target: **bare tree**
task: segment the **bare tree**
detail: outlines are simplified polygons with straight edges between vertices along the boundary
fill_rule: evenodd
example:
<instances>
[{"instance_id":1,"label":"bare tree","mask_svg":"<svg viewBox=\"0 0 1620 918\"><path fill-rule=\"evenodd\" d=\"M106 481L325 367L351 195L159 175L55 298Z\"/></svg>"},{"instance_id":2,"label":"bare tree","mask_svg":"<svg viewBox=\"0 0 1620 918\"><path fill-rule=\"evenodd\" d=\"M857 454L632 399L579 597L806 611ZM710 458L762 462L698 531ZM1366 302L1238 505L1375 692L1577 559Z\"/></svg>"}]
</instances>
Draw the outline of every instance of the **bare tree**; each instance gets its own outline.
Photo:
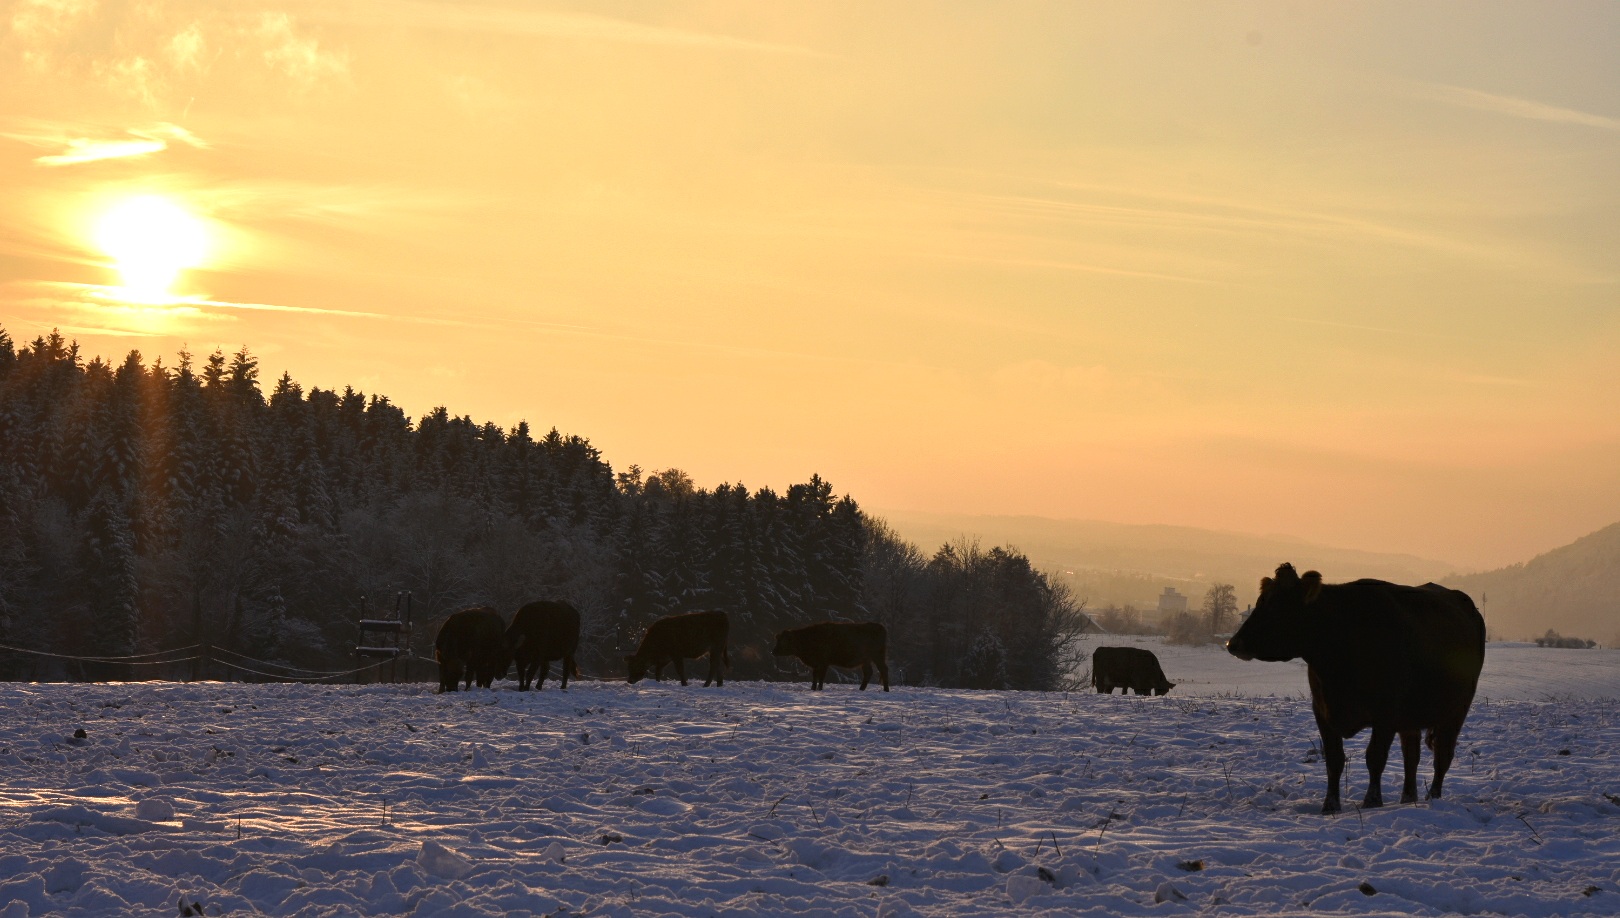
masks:
<instances>
[{"instance_id":1,"label":"bare tree","mask_svg":"<svg viewBox=\"0 0 1620 918\"><path fill-rule=\"evenodd\" d=\"M1235 596L1235 589L1232 584L1218 583L1210 587L1203 600L1202 610L1211 635L1222 634L1229 623L1235 622L1237 603Z\"/></svg>"}]
</instances>

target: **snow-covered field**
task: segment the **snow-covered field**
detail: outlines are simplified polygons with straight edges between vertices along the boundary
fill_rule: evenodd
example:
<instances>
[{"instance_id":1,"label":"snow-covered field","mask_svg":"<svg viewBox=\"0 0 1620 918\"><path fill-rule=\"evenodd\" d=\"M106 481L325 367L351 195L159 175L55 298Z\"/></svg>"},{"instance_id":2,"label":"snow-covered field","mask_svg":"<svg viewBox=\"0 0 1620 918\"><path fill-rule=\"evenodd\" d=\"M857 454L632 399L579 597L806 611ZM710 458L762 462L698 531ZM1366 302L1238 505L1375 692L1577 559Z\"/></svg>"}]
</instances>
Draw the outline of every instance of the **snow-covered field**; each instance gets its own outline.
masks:
<instances>
[{"instance_id":1,"label":"snow-covered field","mask_svg":"<svg viewBox=\"0 0 1620 918\"><path fill-rule=\"evenodd\" d=\"M1324 781L1299 666L1240 662L1217 652L1155 646L1178 689L1162 698L909 689L860 693L843 684L812 694L805 684L728 683L723 689L587 681L526 695L507 689L435 696L429 684L356 686L201 684L0 684L0 915L178 913L180 901L202 903L206 914L909 915L1280 913L1620 915L1620 653L1492 645L1484 682L1442 801L1357 811L1366 772L1353 760L1343 815L1319 816ZM1398 795L1398 755L1384 778L1387 798Z\"/></svg>"},{"instance_id":2,"label":"snow-covered field","mask_svg":"<svg viewBox=\"0 0 1620 918\"><path fill-rule=\"evenodd\" d=\"M1620 649L1569 650L1541 648L1532 643L1490 643L1475 704L1497 700L1547 701L1568 698L1620 698ZM1221 645L1179 646L1162 643L1162 638L1103 635L1084 638L1087 650L1101 645L1138 646L1154 651L1169 679L1177 685L1172 695L1309 698L1305 665L1301 660L1287 663L1256 663L1233 658Z\"/></svg>"}]
</instances>

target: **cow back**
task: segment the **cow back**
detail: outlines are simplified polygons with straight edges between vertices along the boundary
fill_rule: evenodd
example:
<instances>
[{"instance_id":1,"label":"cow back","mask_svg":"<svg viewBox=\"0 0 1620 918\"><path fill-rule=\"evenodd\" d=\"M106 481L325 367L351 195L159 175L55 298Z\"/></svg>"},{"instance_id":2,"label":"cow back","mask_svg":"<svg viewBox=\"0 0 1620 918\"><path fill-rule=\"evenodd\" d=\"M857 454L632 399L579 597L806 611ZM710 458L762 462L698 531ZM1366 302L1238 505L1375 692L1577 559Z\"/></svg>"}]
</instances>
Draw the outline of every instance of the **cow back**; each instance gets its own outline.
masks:
<instances>
[{"instance_id":1,"label":"cow back","mask_svg":"<svg viewBox=\"0 0 1620 918\"><path fill-rule=\"evenodd\" d=\"M790 653L809 665L832 665L844 667L856 667L864 663L886 660L887 629L880 623L822 622L782 632L778 639L778 648Z\"/></svg>"},{"instance_id":2,"label":"cow back","mask_svg":"<svg viewBox=\"0 0 1620 918\"><path fill-rule=\"evenodd\" d=\"M1311 633L1305 659L1310 668L1311 687L1318 711L1347 736L1368 726L1383 725L1396 729L1428 728L1454 720L1459 723L1471 704L1484 659L1485 627L1482 617L1467 594L1431 584L1413 588L1374 580L1361 580L1349 583L1324 585L1311 607Z\"/></svg>"},{"instance_id":3,"label":"cow back","mask_svg":"<svg viewBox=\"0 0 1620 918\"><path fill-rule=\"evenodd\" d=\"M466 660L489 654L498 654L504 647L505 623L498 611L488 607L472 607L454 613L445 620L436 637L435 648L442 658L447 655Z\"/></svg>"},{"instance_id":4,"label":"cow back","mask_svg":"<svg viewBox=\"0 0 1620 918\"><path fill-rule=\"evenodd\" d=\"M729 632L729 620L723 611L701 611L659 618L650 625L637 651L637 656L645 660L671 659L678 656L688 658L701 656L712 648L725 642Z\"/></svg>"},{"instance_id":5,"label":"cow back","mask_svg":"<svg viewBox=\"0 0 1620 918\"><path fill-rule=\"evenodd\" d=\"M556 659L573 655L577 647L581 625L580 613L569 603L543 600L530 603L519 609L506 633L506 638L513 651L527 658Z\"/></svg>"}]
</instances>

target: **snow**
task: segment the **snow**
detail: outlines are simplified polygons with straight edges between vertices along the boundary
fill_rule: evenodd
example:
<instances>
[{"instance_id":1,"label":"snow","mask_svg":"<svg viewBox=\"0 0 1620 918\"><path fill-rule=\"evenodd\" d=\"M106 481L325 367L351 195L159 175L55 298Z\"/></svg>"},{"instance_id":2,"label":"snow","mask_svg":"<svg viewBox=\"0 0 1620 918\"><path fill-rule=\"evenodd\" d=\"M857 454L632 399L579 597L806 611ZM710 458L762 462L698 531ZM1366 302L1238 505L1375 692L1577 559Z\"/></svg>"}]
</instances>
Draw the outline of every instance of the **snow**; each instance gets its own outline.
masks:
<instances>
[{"instance_id":1,"label":"snow","mask_svg":"<svg viewBox=\"0 0 1620 918\"><path fill-rule=\"evenodd\" d=\"M1620 649L1560 649L1539 647L1533 643L1503 642L1489 644L1476 700L1556 700L1562 698L1620 698ZM1087 635L1082 642L1088 652L1097 646L1140 646L1155 652L1168 678L1176 684L1173 695L1309 698L1305 664L1298 660L1285 663L1256 663L1231 657L1220 644L1192 646L1166 644L1157 636Z\"/></svg>"},{"instance_id":2,"label":"snow","mask_svg":"<svg viewBox=\"0 0 1620 918\"><path fill-rule=\"evenodd\" d=\"M0 916L163 912L198 901L206 914L337 915L927 915L1400 914L1615 915L1620 902L1620 652L1495 644L1443 800L1320 816L1324 780L1300 666L1236 661L1218 650L1152 645L1177 689L1164 698L899 688L888 694L836 683L814 694L803 684L728 683L724 688L581 680L562 691L433 693L434 685L0 684ZM1345 801L1359 800L1366 772L1352 760ZM1385 776L1386 799L1398 792L1398 754Z\"/></svg>"}]
</instances>

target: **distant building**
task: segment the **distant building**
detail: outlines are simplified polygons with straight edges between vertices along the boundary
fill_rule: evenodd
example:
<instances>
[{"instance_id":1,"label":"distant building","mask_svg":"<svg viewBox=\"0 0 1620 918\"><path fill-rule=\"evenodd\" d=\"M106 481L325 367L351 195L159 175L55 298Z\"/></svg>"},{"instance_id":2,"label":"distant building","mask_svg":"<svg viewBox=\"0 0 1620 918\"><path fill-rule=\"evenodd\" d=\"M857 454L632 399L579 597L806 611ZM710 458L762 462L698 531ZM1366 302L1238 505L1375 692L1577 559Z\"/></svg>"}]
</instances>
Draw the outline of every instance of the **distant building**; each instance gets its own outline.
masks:
<instances>
[{"instance_id":1,"label":"distant building","mask_svg":"<svg viewBox=\"0 0 1620 918\"><path fill-rule=\"evenodd\" d=\"M1175 588L1167 586L1158 598L1157 610L1161 618L1166 615L1186 612L1188 607L1187 597L1179 593Z\"/></svg>"}]
</instances>

